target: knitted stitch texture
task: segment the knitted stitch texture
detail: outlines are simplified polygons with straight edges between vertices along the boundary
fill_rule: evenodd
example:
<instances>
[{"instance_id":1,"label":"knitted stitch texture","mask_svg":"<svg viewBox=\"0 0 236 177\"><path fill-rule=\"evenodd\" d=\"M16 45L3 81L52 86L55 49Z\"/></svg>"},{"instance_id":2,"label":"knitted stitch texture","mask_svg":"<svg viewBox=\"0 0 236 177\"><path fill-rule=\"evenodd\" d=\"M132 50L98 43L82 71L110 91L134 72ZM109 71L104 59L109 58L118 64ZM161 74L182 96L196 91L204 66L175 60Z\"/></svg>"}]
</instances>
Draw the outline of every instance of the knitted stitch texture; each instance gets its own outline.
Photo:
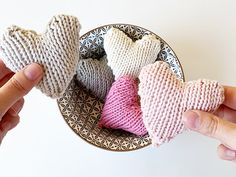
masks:
<instances>
[{"instance_id":1,"label":"knitted stitch texture","mask_svg":"<svg viewBox=\"0 0 236 177\"><path fill-rule=\"evenodd\" d=\"M114 76L113 76L111 68L107 65L107 60L105 55L104 57L99 60L90 58L91 59L81 59L78 64L77 71L77 80L81 83L88 89L96 96L102 100L104 100L114 80Z\"/></svg>"},{"instance_id":2,"label":"knitted stitch texture","mask_svg":"<svg viewBox=\"0 0 236 177\"><path fill-rule=\"evenodd\" d=\"M134 42L123 32L116 28L112 28L104 35L104 48L107 55L108 64L111 68L116 79L120 77L120 76L129 75L137 78L139 74L142 67L155 61L160 50L160 41L153 35L148 35L144 36L141 40L137 40Z\"/></svg>"},{"instance_id":3,"label":"knitted stitch texture","mask_svg":"<svg viewBox=\"0 0 236 177\"><path fill-rule=\"evenodd\" d=\"M106 101L104 106L99 124L101 126L103 126L109 128L118 129L122 129L135 134L138 135L143 135L147 133L147 131L143 123L142 117L142 113L140 107L138 97L138 85L136 80L129 76L123 76L119 78L113 83L111 88L106 98Z\"/></svg>"},{"instance_id":4,"label":"knitted stitch texture","mask_svg":"<svg viewBox=\"0 0 236 177\"><path fill-rule=\"evenodd\" d=\"M3 53L4 57L2 58L7 67L11 69L14 73L22 69L27 65L35 62L43 66L45 72L44 76L37 86L42 92L49 96L53 98L61 97L75 73L77 65L79 58L79 37L80 25L77 18L72 16L62 15L57 15L59 16L54 16L47 26L46 31L42 34L38 34L34 31L26 30L16 26L12 26L8 28L1 38L0 43L0 48Z\"/></svg>"},{"instance_id":5,"label":"knitted stitch texture","mask_svg":"<svg viewBox=\"0 0 236 177\"><path fill-rule=\"evenodd\" d=\"M190 110L192 109L206 111L210 112L214 112L224 100L224 90L222 86L216 81L204 80L206 79L194 81L184 83L176 78L176 75L172 72L167 63L158 61L153 64L147 65L142 69L139 77L140 81L139 88L139 94L141 98L141 108L142 110L144 123L146 127L154 145L159 145L168 141L184 130L184 126L182 122L182 115L186 110Z\"/></svg>"}]
</instances>

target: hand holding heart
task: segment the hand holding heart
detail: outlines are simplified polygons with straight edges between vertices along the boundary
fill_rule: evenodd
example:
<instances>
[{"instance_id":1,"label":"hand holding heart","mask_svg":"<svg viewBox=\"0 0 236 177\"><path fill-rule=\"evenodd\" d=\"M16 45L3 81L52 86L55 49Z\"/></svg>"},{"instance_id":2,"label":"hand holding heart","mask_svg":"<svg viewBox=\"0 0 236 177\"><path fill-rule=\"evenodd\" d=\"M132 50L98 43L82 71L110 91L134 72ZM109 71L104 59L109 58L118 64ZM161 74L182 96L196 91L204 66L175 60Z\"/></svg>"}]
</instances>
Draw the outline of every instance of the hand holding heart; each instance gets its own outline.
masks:
<instances>
[{"instance_id":1,"label":"hand holding heart","mask_svg":"<svg viewBox=\"0 0 236 177\"><path fill-rule=\"evenodd\" d=\"M24 104L24 97L41 79L43 75L43 71L41 67L37 64L34 63L28 66L22 70L16 73L14 73L7 68L4 64L2 60L0 60L0 144L7 133L18 124L20 117L19 118L19 113L21 110Z\"/></svg>"},{"instance_id":2,"label":"hand holding heart","mask_svg":"<svg viewBox=\"0 0 236 177\"><path fill-rule=\"evenodd\" d=\"M11 69L14 73L22 69L27 65L33 63L37 63L43 66L44 72L44 76L37 86L42 92L49 96L53 98L61 97L70 82L76 71L77 64L79 59L79 37L80 25L77 18L72 16L62 15L57 15L59 16L54 16L47 26L46 31L42 34L38 34L34 31L28 30L23 29L16 26L9 27L3 35L0 42L0 48L4 56L3 60L7 67Z\"/></svg>"},{"instance_id":3,"label":"hand holding heart","mask_svg":"<svg viewBox=\"0 0 236 177\"><path fill-rule=\"evenodd\" d=\"M183 121L186 127L192 130L202 134L216 139L220 141L220 145L218 146L217 151L219 157L224 160L235 161L236 159L236 103L236 87L225 86L224 89L225 96L225 100L221 106L217 110L214 114L197 110L189 111L185 112L183 116Z\"/></svg>"},{"instance_id":4,"label":"hand holding heart","mask_svg":"<svg viewBox=\"0 0 236 177\"><path fill-rule=\"evenodd\" d=\"M176 78L176 75L172 72L167 63L161 61L147 66L142 69L139 77L140 81L139 88L139 94L141 98L141 107L143 115L143 120L146 127L152 140L153 144L158 145L167 142L178 134L184 131L184 125L182 122L182 117L183 113L187 110L193 110L191 109L213 112L223 103L224 99L224 90L222 86L217 82L203 79L203 80L192 81L184 83Z\"/></svg>"}]
</instances>

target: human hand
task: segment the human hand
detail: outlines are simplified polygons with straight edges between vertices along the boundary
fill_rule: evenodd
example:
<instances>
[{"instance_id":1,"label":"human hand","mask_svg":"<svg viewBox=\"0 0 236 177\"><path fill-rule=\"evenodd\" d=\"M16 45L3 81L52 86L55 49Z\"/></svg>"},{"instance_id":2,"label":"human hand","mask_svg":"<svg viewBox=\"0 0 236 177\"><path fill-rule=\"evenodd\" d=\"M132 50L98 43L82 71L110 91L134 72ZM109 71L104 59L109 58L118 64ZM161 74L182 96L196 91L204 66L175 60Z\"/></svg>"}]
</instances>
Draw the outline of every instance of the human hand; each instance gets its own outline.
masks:
<instances>
[{"instance_id":1,"label":"human hand","mask_svg":"<svg viewBox=\"0 0 236 177\"><path fill-rule=\"evenodd\" d=\"M225 96L225 100L223 104L218 109L215 114L211 114L206 112L194 110L185 112L183 115L183 121L186 127L202 134L217 139L221 142L217 149L219 157L224 160L236 161L236 87L224 87Z\"/></svg>"},{"instance_id":2,"label":"human hand","mask_svg":"<svg viewBox=\"0 0 236 177\"><path fill-rule=\"evenodd\" d=\"M18 124L19 120L19 115L18 115L23 106L24 102L23 96L24 96L41 80L43 73L43 69L37 64L33 64L29 65L21 71L20 71L15 74L8 69L0 59L0 142L1 144L2 140L7 133L7 132L13 128Z\"/></svg>"}]
</instances>

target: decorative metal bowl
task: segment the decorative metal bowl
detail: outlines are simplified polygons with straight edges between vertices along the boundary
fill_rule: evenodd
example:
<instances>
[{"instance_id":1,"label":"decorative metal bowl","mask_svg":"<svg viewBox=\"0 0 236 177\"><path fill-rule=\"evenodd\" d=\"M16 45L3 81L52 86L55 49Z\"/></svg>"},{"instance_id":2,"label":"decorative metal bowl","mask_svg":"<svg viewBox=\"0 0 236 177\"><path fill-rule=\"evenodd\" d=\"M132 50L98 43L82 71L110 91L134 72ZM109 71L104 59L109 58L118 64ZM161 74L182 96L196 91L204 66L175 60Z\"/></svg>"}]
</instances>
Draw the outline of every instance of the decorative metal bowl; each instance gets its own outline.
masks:
<instances>
[{"instance_id":1,"label":"decorative metal bowl","mask_svg":"<svg viewBox=\"0 0 236 177\"><path fill-rule=\"evenodd\" d=\"M107 150L116 151L127 151L136 150L144 147L151 144L151 141L148 135L141 137L121 130L117 130L102 128L98 127L97 123L98 123L103 106L103 102L94 96L79 83L76 81L76 77L74 77L62 98L57 100L60 111L66 122L73 131L83 139L89 143L96 146ZM99 27L90 31L83 35L80 39L80 57L84 59L89 58L94 58L98 59L105 55L105 52L103 46L103 40L104 36L108 30L112 27L118 28L126 33L130 37L134 40L141 39L145 35L150 34L154 34L161 42L161 50L158 56L157 55L157 60L161 60L167 62L171 67L171 68L176 74L178 78L184 81L184 76L182 68L180 63L177 57L174 52L168 44L162 39L159 36L148 30L134 25L124 24L112 24Z\"/></svg>"}]
</instances>

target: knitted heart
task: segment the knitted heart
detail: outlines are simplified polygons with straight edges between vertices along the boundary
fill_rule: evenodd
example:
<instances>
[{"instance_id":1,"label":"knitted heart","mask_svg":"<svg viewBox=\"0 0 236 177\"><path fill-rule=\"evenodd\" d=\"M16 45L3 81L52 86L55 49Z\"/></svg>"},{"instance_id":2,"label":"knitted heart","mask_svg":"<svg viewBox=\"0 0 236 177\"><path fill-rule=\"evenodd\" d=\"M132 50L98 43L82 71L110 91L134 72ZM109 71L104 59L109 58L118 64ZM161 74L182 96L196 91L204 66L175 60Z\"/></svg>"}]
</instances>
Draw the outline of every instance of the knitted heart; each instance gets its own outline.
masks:
<instances>
[{"instance_id":1,"label":"knitted heart","mask_svg":"<svg viewBox=\"0 0 236 177\"><path fill-rule=\"evenodd\" d=\"M142 120L142 113L140 108L137 91L138 93L138 90L137 81L132 78L133 77L128 76L124 76L119 78L113 83L111 88L106 98L106 99L102 112L101 118L99 124L101 126L103 126L109 128L118 129L122 129L135 134L138 135L143 135L147 133L147 132Z\"/></svg>"},{"instance_id":2,"label":"knitted heart","mask_svg":"<svg viewBox=\"0 0 236 177\"><path fill-rule=\"evenodd\" d=\"M9 27L3 35L0 41L0 48L4 54L3 60L6 65L10 69L15 72L19 71L27 65L34 62L41 64L44 68L45 75L37 86L42 92L49 96L53 98L60 97L64 92L72 78L75 73L79 57L79 37L80 25L77 18L72 16L63 15L59 15L53 17L49 23L46 30L44 34L38 34L34 31L27 30L20 28L16 26Z\"/></svg>"},{"instance_id":3,"label":"knitted heart","mask_svg":"<svg viewBox=\"0 0 236 177\"><path fill-rule=\"evenodd\" d=\"M145 125L152 140L153 144L158 145L167 142L178 134L184 131L184 126L182 122L182 114L187 110L193 110L191 109L206 111L211 112L215 111L224 100L224 89L218 82L214 81L206 80L202 80L192 81L184 83L176 78L176 75L172 72L167 63L158 61L153 64L147 65L142 69L139 77L140 81L139 88L139 94L141 98L141 107L143 114L143 120Z\"/></svg>"},{"instance_id":4,"label":"knitted heart","mask_svg":"<svg viewBox=\"0 0 236 177\"><path fill-rule=\"evenodd\" d=\"M133 76L135 79L139 74L142 67L155 61L160 50L160 41L153 35L146 35L140 40L133 42L131 38L130 38L123 32L116 28L112 28L104 35L104 48L107 55L108 60L108 64L111 68L116 79L121 76L128 75Z\"/></svg>"},{"instance_id":5,"label":"knitted heart","mask_svg":"<svg viewBox=\"0 0 236 177\"><path fill-rule=\"evenodd\" d=\"M103 100L104 100L114 80L114 76L113 76L111 68L107 65L107 60L105 55L104 57L99 60L95 59L81 59L78 64L77 71L77 80L81 82L87 89L91 90L92 93Z\"/></svg>"}]
</instances>

